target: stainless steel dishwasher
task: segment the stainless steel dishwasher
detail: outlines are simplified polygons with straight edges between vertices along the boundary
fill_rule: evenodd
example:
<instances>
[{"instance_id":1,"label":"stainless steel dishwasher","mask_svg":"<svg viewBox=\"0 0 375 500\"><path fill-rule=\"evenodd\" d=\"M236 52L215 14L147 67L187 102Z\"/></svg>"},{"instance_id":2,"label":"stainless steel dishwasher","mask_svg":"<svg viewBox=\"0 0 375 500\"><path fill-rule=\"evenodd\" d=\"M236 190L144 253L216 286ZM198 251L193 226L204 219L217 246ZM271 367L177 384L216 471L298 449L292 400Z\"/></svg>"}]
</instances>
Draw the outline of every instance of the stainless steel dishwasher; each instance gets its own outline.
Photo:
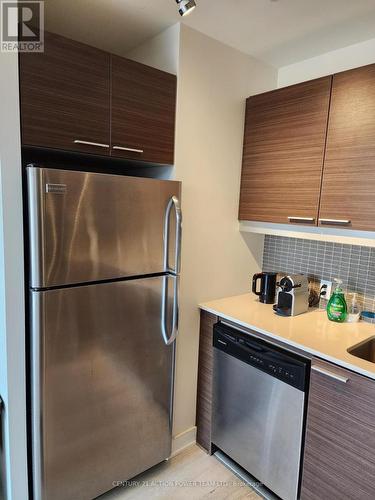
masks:
<instances>
[{"instance_id":1,"label":"stainless steel dishwasher","mask_svg":"<svg viewBox=\"0 0 375 500\"><path fill-rule=\"evenodd\" d=\"M283 500L294 500L298 497L305 410L305 400L309 370L309 360L293 354L255 337L239 331L221 323L217 323L214 327L213 343L214 349L213 416L212 443Z\"/></svg>"}]
</instances>

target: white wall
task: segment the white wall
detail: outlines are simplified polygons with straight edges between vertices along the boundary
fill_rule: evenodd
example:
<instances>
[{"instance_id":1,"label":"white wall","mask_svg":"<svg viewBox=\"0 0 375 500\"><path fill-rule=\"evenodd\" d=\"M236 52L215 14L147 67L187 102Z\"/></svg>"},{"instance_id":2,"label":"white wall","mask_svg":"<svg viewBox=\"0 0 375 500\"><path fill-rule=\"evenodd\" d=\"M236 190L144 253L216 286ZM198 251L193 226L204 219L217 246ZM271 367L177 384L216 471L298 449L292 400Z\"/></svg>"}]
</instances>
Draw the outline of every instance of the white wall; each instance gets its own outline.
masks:
<instances>
[{"instance_id":1,"label":"white wall","mask_svg":"<svg viewBox=\"0 0 375 500\"><path fill-rule=\"evenodd\" d=\"M179 41L180 25L177 23L154 37L146 41L126 54L128 58L157 68L177 75L179 54Z\"/></svg>"},{"instance_id":2,"label":"white wall","mask_svg":"<svg viewBox=\"0 0 375 500\"><path fill-rule=\"evenodd\" d=\"M5 402L5 436L8 500L24 500L28 499L26 448L26 408L25 375L24 290L23 263L23 228L20 135L18 83L18 54L0 53L0 95L1 103L0 126L0 392Z\"/></svg>"},{"instance_id":3,"label":"white wall","mask_svg":"<svg viewBox=\"0 0 375 500\"><path fill-rule=\"evenodd\" d=\"M375 38L364 42L356 44L336 50L280 68L278 76L278 87L282 87L293 84L331 74L351 69L369 64L375 63Z\"/></svg>"},{"instance_id":4,"label":"white wall","mask_svg":"<svg viewBox=\"0 0 375 500\"><path fill-rule=\"evenodd\" d=\"M177 103L175 177L183 182L183 227L180 332L177 347L177 365L174 430L175 435L185 432L195 425L195 416L199 313L197 306L198 302L248 291L251 275L260 269L263 246L263 237L259 235L241 235L238 229L238 210L245 104L245 98L251 94L276 87L277 70L181 24Z\"/></svg>"},{"instance_id":5,"label":"white wall","mask_svg":"<svg viewBox=\"0 0 375 500\"><path fill-rule=\"evenodd\" d=\"M178 78L175 157L175 167L171 176L182 181L183 230L180 326L177 349L174 419L174 451L195 438L195 428L197 363L199 331L199 302L248 291L251 275L260 269L264 238L260 235L240 234L237 219L239 194L245 103L245 98L251 94L277 87L277 70L181 24L173 27L143 44L126 56L173 73L176 68Z\"/></svg>"}]
</instances>

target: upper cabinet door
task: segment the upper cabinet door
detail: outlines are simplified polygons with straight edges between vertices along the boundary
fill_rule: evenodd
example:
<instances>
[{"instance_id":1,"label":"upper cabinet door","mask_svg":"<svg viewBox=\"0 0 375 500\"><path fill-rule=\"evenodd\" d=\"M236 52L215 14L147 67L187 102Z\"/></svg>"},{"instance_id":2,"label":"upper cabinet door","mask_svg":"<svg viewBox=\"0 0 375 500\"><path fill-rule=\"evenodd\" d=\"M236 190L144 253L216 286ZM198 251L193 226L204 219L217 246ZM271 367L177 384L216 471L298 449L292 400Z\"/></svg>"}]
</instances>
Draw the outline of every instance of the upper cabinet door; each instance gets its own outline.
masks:
<instances>
[{"instance_id":1,"label":"upper cabinet door","mask_svg":"<svg viewBox=\"0 0 375 500\"><path fill-rule=\"evenodd\" d=\"M285 223L317 224L320 191L332 77L330 76L251 97L247 101L239 216L239 220L246 220Z\"/></svg>"},{"instance_id":2,"label":"upper cabinet door","mask_svg":"<svg viewBox=\"0 0 375 500\"><path fill-rule=\"evenodd\" d=\"M341 226L359 230L375 230L375 64L334 75L333 80L331 104L324 171L319 219L320 225Z\"/></svg>"},{"instance_id":3,"label":"upper cabinet door","mask_svg":"<svg viewBox=\"0 0 375 500\"><path fill-rule=\"evenodd\" d=\"M20 53L20 80L22 143L28 145L98 154L109 154L110 134L110 55L104 52L57 35L45 32L45 53Z\"/></svg>"},{"instance_id":4,"label":"upper cabinet door","mask_svg":"<svg viewBox=\"0 0 375 500\"><path fill-rule=\"evenodd\" d=\"M112 132L111 155L121 157L163 164L174 164L174 142L176 91L176 76L142 64L112 55Z\"/></svg>"}]
</instances>

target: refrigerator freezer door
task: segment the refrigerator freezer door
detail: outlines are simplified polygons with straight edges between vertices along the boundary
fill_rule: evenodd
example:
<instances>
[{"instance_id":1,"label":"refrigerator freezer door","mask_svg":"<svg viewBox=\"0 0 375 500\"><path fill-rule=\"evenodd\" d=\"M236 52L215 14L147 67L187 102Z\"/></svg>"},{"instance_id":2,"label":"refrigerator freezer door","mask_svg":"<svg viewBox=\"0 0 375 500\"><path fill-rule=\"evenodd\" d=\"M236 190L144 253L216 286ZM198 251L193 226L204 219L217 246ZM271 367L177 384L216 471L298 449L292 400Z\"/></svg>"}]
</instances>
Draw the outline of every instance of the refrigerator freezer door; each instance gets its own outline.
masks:
<instances>
[{"instance_id":1,"label":"refrigerator freezer door","mask_svg":"<svg viewBox=\"0 0 375 500\"><path fill-rule=\"evenodd\" d=\"M33 456L35 500L89 500L111 489L120 481L126 480L167 458L171 450L171 433L174 345L167 346L162 336L161 325L162 292L165 275L148 278L81 286L56 290L31 292L32 318L32 398ZM172 316L173 296L169 293L167 315Z\"/></svg>"},{"instance_id":2,"label":"refrigerator freezer door","mask_svg":"<svg viewBox=\"0 0 375 500\"><path fill-rule=\"evenodd\" d=\"M175 246L179 239L175 232L177 210L170 210L171 202L180 199L180 182L168 181L94 173L28 167L28 191L31 264L31 288L40 288L150 274L165 272L166 261L172 270L177 268ZM167 259L164 250L166 219L170 233Z\"/></svg>"}]
</instances>

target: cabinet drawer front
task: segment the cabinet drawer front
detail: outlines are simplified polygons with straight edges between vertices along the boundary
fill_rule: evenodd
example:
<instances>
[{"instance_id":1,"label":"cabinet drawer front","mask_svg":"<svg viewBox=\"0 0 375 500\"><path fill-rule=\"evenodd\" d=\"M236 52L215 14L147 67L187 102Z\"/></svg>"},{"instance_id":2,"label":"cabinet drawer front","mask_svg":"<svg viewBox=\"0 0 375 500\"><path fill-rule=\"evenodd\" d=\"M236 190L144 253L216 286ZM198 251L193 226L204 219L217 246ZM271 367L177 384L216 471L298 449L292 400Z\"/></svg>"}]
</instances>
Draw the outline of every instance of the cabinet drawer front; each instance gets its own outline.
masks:
<instances>
[{"instance_id":1,"label":"cabinet drawer front","mask_svg":"<svg viewBox=\"0 0 375 500\"><path fill-rule=\"evenodd\" d=\"M20 82L22 141L23 145L27 145L76 151L104 155L109 155L110 131L109 120L110 114L109 101L110 97L109 78L110 57L107 53L65 38L45 32L45 53L20 53Z\"/></svg>"},{"instance_id":2,"label":"cabinet drawer front","mask_svg":"<svg viewBox=\"0 0 375 500\"><path fill-rule=\"evenodd\" d=\"M305 500L332 500L336 499L359 500L371 500L375 498L375 382L329 363L313 360L311 376L305 447L301 498Z\"/></svg>"},{"instance_id":3,"label":"cabinet drawer front","mask_svg":"<svg viewBox=\"0 0 375 500\"><path fill-rule=\"evenodd\" d=\"M112 142L111 155L115 156L156 163L173 164L174 158L174 142L176 91L176 76L142 64L112 55Z\"/></svg>"},{"instance_id":4,"label":"cabinet drawer front","mask_svg":"<svg viewBox=\"0 0 375 500\"><path fill-rule=\"evenodd\" d=\"M249 98L247 102L240 201L239 219L283 223L316 225L319 200L332 77L331 76L277 90Z\"/></svg>"},{"instance_id":5,"label":"cabinet drawer front","mask_svg":"<svg viewBox=\"0 0 375 500\"><path fill-rule=\"evenodd\" d=\"M323 180L320 212L319 219L335 219L341 221L348 221L345 227L360 230L375 230L375 102L375 64L333 75L332 94Z\"/></svg>"}]
</instances>

